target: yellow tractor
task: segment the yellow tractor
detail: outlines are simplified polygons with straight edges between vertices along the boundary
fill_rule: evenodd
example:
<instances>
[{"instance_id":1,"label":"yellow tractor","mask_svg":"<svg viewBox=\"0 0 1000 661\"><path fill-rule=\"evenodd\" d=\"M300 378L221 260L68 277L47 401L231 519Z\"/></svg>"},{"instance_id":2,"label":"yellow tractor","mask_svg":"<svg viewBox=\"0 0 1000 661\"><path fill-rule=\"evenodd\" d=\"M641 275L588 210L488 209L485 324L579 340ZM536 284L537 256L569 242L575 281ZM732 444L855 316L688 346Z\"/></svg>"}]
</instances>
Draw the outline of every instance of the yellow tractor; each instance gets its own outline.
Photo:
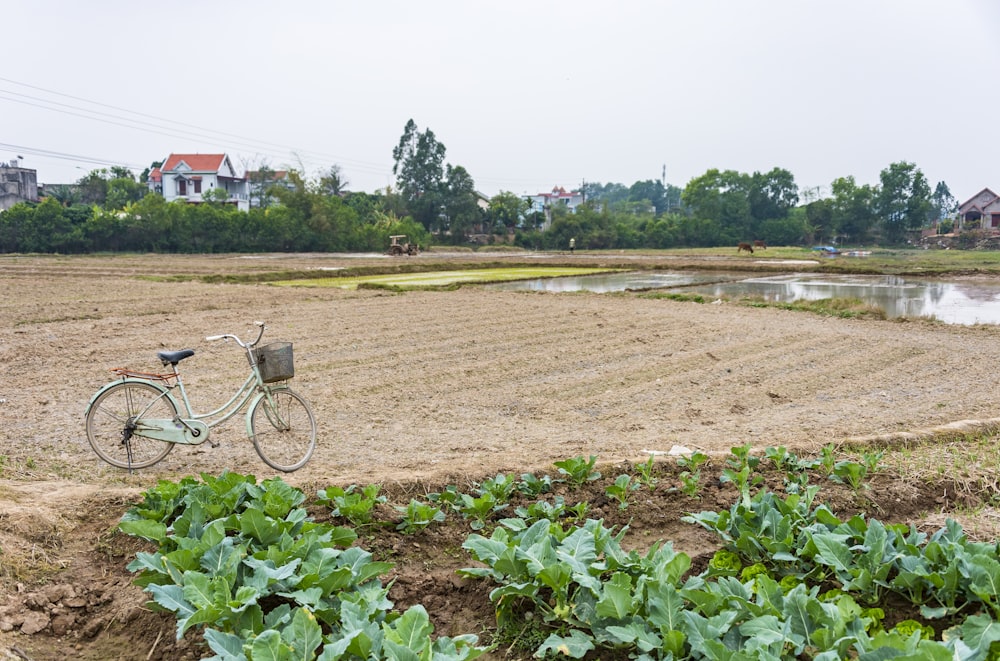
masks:
<instances>
[{"instance_id":1,"label":"yellow tractor","mask_svg":"<svg viewBox=\"0 0 1000 661\"><path fill-rule=\"evenodd\" d=\"M405 254L409 256L415 255L419 253L419 248L417 244L413 243L412 244L407 241L407 235L392 235L389 237L391 242L387 254L393 256L399 256Z\"/></svg>"}]
</instances>

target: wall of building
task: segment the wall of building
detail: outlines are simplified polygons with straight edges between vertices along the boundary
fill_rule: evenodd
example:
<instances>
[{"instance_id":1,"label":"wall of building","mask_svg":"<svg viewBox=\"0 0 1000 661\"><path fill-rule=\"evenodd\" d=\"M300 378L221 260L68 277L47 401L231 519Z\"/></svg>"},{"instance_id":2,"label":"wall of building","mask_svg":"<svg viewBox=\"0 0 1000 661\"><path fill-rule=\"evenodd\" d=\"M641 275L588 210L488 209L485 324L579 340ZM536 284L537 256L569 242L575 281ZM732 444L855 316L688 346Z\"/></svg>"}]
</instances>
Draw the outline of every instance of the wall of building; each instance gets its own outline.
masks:
<instances>
[{"instance_id":1,"label":"wall of building","mask_svg":"<svg viewBox=\"0 0 1000 661\"><path fill-rule=\"evenodd\" d=\"M29 169L20 167L20 161L16 160L9 162L0 162L0 211L5 210L20 202L38 202L38 194L37 171L33 169Z\"/></svg>"}]
</instances>

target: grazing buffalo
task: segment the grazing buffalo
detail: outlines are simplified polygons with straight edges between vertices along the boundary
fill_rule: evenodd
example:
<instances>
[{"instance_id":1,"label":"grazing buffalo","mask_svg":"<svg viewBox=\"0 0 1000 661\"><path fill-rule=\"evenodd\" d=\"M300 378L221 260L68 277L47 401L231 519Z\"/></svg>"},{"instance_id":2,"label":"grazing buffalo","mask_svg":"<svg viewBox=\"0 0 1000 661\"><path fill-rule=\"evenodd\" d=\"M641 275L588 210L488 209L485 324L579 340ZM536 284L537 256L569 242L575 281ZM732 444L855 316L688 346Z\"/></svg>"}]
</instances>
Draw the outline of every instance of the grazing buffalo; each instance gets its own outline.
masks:
<instances>
[{"instance_id":1,"label":"grazing buffalo","mask_svg":"<svg viewBox=\"0 0 1000 661\"><path fill-rule=\"evenodd\" d=\"M761 240L756 240L752 243L754 248L765 249L767 248L765 241Z\"/></svg>"},{"instance_id":2,"label":"grazing buffalo","mask_svg":"<svg viewBox=\"0 0 1000 661\"><path fill-rule=\"evenodd\" d=\"M754 248L748 243L742 242L738 244L738 253L741 253L742 251L746 251L751 254L755 253L754 252Z\"/></svg>"}]
</instances>

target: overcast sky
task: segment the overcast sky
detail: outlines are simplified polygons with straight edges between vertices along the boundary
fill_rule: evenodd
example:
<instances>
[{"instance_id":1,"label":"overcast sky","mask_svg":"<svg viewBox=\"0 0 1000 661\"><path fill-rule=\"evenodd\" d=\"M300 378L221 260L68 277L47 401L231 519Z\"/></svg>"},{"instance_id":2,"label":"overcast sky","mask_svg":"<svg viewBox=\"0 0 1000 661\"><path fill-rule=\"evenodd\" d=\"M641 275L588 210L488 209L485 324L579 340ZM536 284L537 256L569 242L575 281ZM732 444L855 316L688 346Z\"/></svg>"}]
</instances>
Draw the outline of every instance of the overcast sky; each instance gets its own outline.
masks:
<instances>
[{"instance_id":1,"label":"overcast sky","mask_svg":"<svg viewBox=\"0 0 1000 661\"><path fill-rule=\"evenodd\" d=\"M506 191L531 194L588 182L624 183L660 178L681 187L710 168L747 172L789 169L801 189L823 187L839 177L853 175L859 183L878 183L879 172L895 161L914 162L933 186L943 180L961 202L988 186L1000 191L997 138L1000 109L1000 3L995 0L805 0L525 1L430 0L141 2L112 0L28 0L4 3L0 100L0 162L20 155L43 183L69 183L96 168L120 163L137 171L173 152L229 153L240 175L246 166L297 167L312 176L336 163L354 190L373 191L394 183L392 152L410 118L447 148L446 162L464 167L487 196Z\"/></svg>"}]
</instances>

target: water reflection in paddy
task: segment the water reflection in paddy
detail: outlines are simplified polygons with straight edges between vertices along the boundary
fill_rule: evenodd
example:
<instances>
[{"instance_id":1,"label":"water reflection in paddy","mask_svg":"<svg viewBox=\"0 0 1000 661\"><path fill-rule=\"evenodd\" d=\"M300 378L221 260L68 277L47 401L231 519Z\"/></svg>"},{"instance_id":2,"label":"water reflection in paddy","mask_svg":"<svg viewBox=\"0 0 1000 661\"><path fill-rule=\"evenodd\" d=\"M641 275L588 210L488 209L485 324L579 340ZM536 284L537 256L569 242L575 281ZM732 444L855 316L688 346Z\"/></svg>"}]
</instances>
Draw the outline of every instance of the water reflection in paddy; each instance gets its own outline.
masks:
<instances>
[{"instance_id":1,"label":"water reflection in paddy","mask_svg":"<svg viewBox=\"0 0 1000 661\"><path fill-rule=\"evenodd\" d=\"M734 298L747 295L758 296L768 301L779 302L854 297L882 308L888 317L927 317L954 324L1000 324L1000 281L962 281L930 280L889 276L843 275L797 273L746 278L731 272L631 272L589 276L543 279L490 285L491 288L561 292L580 291L607 292L652 288Z\"/></svg>"}]
</instances>

